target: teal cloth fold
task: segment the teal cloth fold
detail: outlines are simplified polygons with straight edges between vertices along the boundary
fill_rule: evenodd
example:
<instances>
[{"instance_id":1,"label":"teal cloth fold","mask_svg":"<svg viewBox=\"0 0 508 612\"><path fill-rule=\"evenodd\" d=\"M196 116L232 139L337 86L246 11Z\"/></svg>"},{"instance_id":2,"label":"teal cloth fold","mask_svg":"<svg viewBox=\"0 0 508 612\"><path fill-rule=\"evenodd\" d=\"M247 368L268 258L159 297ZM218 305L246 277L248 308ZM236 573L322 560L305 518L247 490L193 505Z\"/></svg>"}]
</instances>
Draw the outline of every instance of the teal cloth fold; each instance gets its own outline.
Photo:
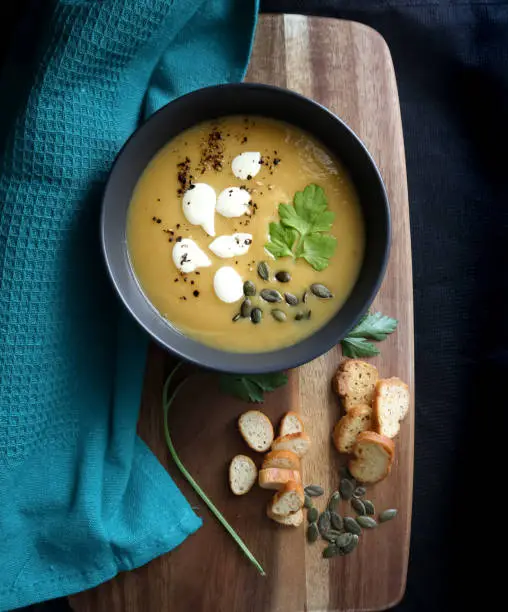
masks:
<instances>
[{"instance_id":1,"label":"teal cloth fold","mask_svg":"<svg viewBox=\"0 0 508 612\"><path fill-rule=\"evenodd\" d=\"M174 548L202 524L157 460L135 433L148 338L123 313L107 279L99 247L99 209L103 185L116 153L140 121L169 100L198 87L242 79L248 61L258 6L256 0L45 0L34 5L30 24L21 32L0 84L0 611L87 589Z\"/></svg>"}]
</instances>

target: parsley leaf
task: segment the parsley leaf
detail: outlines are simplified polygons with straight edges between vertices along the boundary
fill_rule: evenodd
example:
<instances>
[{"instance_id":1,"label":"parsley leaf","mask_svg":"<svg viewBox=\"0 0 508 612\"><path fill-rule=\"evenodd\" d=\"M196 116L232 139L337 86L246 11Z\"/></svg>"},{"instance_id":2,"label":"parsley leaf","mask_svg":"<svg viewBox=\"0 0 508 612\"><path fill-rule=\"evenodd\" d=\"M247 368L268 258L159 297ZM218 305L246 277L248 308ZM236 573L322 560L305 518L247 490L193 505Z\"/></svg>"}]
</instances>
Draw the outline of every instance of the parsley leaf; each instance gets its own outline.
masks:
<instances>
[{"instance_id":1,"label":"parsley leaf","mask_svg":"<svg viewBox=\"0 0 508 612\"><path fill-rule=\"evenodd\" d=\"M372 343L363 338L348 337L347 337L341 341L342 351L344 356L353 358L368 357L378 355L380 352L378 348Z\"/></svg>"},{"instance_id":2,"label":"parsley leaf","mask_svg":"<svg viewBox=\"0 0 508 612\"><path fill-rule=\"evenodd\" d=\"M303 249L301 255L315 270L320 271L325 269L329 264L329 259L332 257L336 247L337 241L335 237L331 235L318 234L314 234L306 237L303 241Z\"/></svg>"},{"instance_id":3,"label":"parsley leaf","mask_svg":"<svg viewBox=\"0 0 508 612\"><path fill-rule=\"evenodd\" d=\"M287 376L282 372L275 373L243 375L239 374L222 374L220 377L220 389L223 393L237 397L242 400L254 403L262 403L264 400L263 394L274 390L277 388L286 384L288 380Z\"/></svg>"},{"instance_id":4,"label":"parsley leaf","mask_svg":"<svg viewBox=\"0 0 508 612\"><path fill-rule=\"evenodd\" d=\"M269 230L270 240L264 247L276 258L293 255L292 249L297 237L297 232L290 228L287 228L278 223L273 222L269 224Z\"/></svg>"},{"instance_id":5,"label":"parsley leaf","mask_svg":"<svg viewBox=\"0 0 508 612\"><path fill-rule=\"evenodd\" d=\"M387 336L395 331L398 325L398 321L379 312L372 313L368 312L341 342L342 350L344 356L355 358L373 356L380 353L379 349L369 340L383 341Z\"/></svg>"}]
</instances>

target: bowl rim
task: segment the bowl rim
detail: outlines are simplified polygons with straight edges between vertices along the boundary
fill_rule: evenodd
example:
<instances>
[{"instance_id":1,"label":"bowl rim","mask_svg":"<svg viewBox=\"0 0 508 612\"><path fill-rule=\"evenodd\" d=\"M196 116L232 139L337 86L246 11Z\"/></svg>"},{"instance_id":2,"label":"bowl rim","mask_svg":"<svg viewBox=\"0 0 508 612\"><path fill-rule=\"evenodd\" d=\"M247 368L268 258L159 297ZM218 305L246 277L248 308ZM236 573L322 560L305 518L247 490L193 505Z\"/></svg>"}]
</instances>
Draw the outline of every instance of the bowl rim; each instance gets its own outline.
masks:
<instances>
[{"instance_id":1,"label":"bowl rim","mask_svg":"<svg viewBox=\"0 0 508 612\"><path fill-rule=\"evenodd\" d=\"M267 373L295 368L319 357L338 345L350 330L354 328L370 306L377 294L384 279L389 259L392 239L392 222L390 205L385 185L378 166L363 141L343 119L319 102L292 90L268 84L242 82L213 85L197 89L178 97L164 105L142 122L127 139L114 158L103 192L100 216L100 236L101 248L108 275L121 302L133 318L154 341L177 358L207 369L237 374ZM146 324L132 307L125 295L114 272L115 266L109 255L106 227L106 213L113 175L125 152L138 137L140 132L161 114L166 113L171 106L184 104L190 98L219 90L229 90L233 92L238 89L247 90L270 91L283 96L294 98L327 115L336 122L351 136L369 163L377 181L384 208L387 235L375 283L362 301L357 315L341 337L331 336L327 342L312 342L312 338L335 317L295 344L268 351L256 352L229 351L216 348L182 334L187 340L215 353L220 360L220 355L235 356L236 360L226 368L222 368L210 360L202 360L198 356L171 346L161 338ZM160 313L146 296L134 272L130 258L127 252L128 263L134 279L147 304L165 324L172 325ZM281 365L263 364L263 356L274 355L283 352L286 356ZM305 355L299 358L290 358L290 350L304 343L308 344ZM252 363L243 366L243 361L249 358ZM262 112L258 115L270 118L269 114ZM160 148L152 154L152 159L162 149ZM288 120L289 125L299 126ZM300 127L312 135L312 131ZM181 334L174 326L173 331ZM313 135L320 140L319 136Z\"/></svg>"}]
</instances>

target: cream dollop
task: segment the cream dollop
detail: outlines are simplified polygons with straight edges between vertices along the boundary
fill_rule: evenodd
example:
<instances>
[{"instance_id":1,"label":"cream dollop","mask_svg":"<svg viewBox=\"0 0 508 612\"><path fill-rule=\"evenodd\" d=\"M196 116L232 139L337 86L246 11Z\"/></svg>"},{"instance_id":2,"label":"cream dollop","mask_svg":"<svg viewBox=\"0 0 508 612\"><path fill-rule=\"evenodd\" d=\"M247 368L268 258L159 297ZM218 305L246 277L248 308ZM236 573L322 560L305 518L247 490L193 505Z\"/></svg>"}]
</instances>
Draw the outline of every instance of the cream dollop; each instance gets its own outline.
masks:
<instances>
[{"instance_id":1,"label":"cream dollop","mask_svg":"<svg viewBox=\"0 0 508 612\"><path fill-rule=\"evenodd\" d=\"M172 253L173 261L178 270L184 273L190 273L201 267L209 267L212 263L206 254L192 239L185 238L178 242L174 245Z\"/></svg>"},{"instance_id":2,"label":"cream dollop","mask_svg":"<svg viewBox=\"0 0 508 612\"><path fill-rule=\"evenodd\" d=\"M232 235L223 235L216 238L209 246L210 250L216 255L221 258L228 258L243 255L247 253L252 243L252 235L247 233L236 233Z\"/></svg>"},{"instance_id":3,"label":"cream dollop","mask_svg":"<svg viewBox=\"0 0 508 612\"><path fill-rule=\"evenodd\" d=\"M209 236L215 236L214 220L215 210L217 199L215 190L209 185L205 183L197 183L192 185L185 193L183 197L182 203L184 215L191 224L201 226Z\"/></svg>"},{"instance_id":4,"label":"cream dollop","mask_svg":"<svg viewBox=\"0 0 508 612\"><path fill-rule=\"evenodd\" d=\"M225 217L229 218L242 216L247 212L251 198L250 193L245 189L237 187L230 187L224 190L218 195L216 208L218 213Z\"/></svg>"},{"instance_id":5,"label":"cream dollop","mask_svg":"<svg viewBox=\"0 0 508 612\"><path fill-rule=\"evenodd\" d=\"M232 164L232 170L234 175L238 178L244 180L257 175L261 167L261 154L258 152L244 152L233 159Z\"/></svg>"},{"instance_id":6,"label":"cream dollop","mask_svg":"<svg viewBox=\"0 0 508 612\"><path fill-rule=\"evenodd\" d=\"M235 269L229 266L223 266L216 271L213 282L216 295L222 301L228 303L232 303L240 300L243 296L243 282L241 277Z\"/></svg>"}]
</instances>

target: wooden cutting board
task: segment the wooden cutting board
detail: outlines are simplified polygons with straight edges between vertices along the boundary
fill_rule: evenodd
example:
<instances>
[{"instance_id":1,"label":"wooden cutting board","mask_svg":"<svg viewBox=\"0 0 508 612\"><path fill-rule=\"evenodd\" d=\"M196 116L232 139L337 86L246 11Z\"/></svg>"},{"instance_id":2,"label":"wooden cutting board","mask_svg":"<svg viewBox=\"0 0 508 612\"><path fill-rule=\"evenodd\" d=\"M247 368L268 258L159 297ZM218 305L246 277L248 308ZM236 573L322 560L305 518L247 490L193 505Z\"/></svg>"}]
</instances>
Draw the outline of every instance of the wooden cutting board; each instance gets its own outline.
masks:
<instances>
[{"instance_id":1,"label":"wooden cutting board","mask_svg":"<svg viewBox=\"0 0 508 612\"><path fill-rule=\"evenodd\" d=\"M202 373L197 383L187 385L172 410L170 421L174 442L183 462L229 520L264 567L268 577L260 577L171 464L163 438L160 399L163 382L171 359L155 345L149 353L139 428L139 433L167 468L204 521L204 527L173 552L90 591L72 597L71 604L79 612L140 612L144 611L199 612L294 612L308 610L381 610L395 605L404 594L409 547L412 493L414 417L413 403L397 440L396 462L389 478L370 489L368 495L379 508L398 507L398 518L362 535L359 547L351 555L324 561L321 556L324 543L306 544L304 528L286 530L265 518L265 507L271 493L256 488L243 498L234 498L227 487L227 464L234 454L248 452L236 429L236 419L248 406L239 401L219 394L215 376ZM393 219L393 241L388 272L373 307L399 319L398 331L380 345L383 355L373 360L383 376L400 376L414 392L412 277L409 220L403 140L395 76L389 51L381 36L368 27L351 22L296 16L261 16L247 80L290 88L317 100L344 119L364 141L379 166L387 188ZM287 409L300 410L314 446L303 462L303 482L321 484L329 494L338 484L339 457L330 442L331 429L340 416L338 401L329 388L331 378L341 359L340 348L290 373L289 385L270 394L262 409L276 422Z\"/></svg>"}]
</instances>

